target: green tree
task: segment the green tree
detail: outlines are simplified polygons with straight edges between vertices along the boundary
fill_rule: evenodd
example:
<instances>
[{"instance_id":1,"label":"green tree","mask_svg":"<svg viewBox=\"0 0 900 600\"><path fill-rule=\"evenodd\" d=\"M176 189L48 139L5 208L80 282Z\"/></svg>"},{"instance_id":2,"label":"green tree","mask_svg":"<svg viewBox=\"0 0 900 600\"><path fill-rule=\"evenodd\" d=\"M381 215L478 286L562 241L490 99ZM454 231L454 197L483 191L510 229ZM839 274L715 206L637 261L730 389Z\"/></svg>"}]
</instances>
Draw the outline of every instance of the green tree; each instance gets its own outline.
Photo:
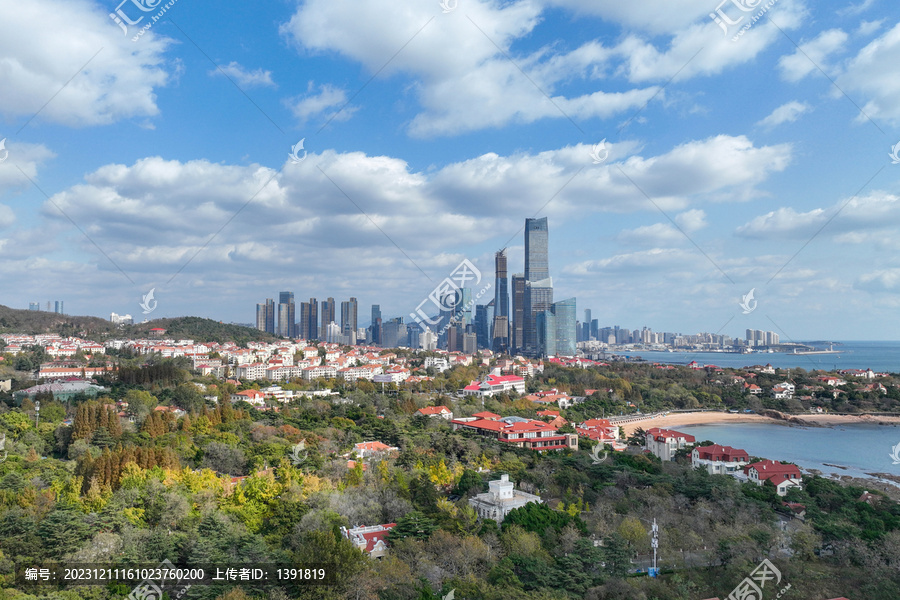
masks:
<instances>
[{"instance_id":1,"label":"green tree","mask_svg":"<svg viewBox=\"0 0 900 600\"><path fill-rule=\"evenodd\" d=\"M408 513L399 519L396 526L389 532L387 538L389 542L407 538L420 539L426 539L434 532L437 527L435 523L421 512L415 510Z\"/></svg>"}]
</instances>

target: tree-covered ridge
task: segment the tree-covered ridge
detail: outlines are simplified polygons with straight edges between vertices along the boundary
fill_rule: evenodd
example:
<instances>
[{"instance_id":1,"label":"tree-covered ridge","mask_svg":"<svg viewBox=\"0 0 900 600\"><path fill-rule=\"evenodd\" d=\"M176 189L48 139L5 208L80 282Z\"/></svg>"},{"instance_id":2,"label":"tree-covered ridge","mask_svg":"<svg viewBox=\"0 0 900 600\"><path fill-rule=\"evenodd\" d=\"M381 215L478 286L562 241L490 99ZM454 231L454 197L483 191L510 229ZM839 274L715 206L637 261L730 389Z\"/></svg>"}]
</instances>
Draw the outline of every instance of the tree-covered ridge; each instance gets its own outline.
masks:
<instances>
[{"instance_id":1,"label":"tree-covered ridge","mask_svg":"<svg viewBox=\"0 0 900 600\"><path fill-rule=\"evenodd\" d=\"M694 600L728 593L765 557L772 559L802 597L829 598L855 592L867 598L900 598L900 581L895 560L900 543L897 505L880 493L861 503L862 491L817 478L805 478L803 490L787 497L806 506L807 519L782 532L776 517L786 509L772 488L742 485L728 477L691 470L686 456L666 464L633 448L596 465L584 439L580 451L539 454L452 429L446 421L416 415L417 408L444 403L460 416L484 410L535 417L536 406L518 397L462 398L411 389L382 394L363 383L335 385L342 397L331 400L303 398L267 411L228 401L236 386L191 374L184 360L166 358L108 373L109 397L60 403L43 398L38 424L34 403L0 407L0 430L7 434L7 458L0 465L0 598L30 598L12 591L11 560L62 559L81 562L154 563L167 559L182 566L217 563L330 563L341 575L334 587L278 592L252 588L195 587L188 598L232 597L409 599L438 598L455 589L455 598ZM658 375L646 366L624 365L601 370L553 368L528 383L534 389L553 385L575 394L594 387L599 391L584 404L562 412L566 418L596 417L629 401L647 411L655 396L716 401L716 384L694 373ZM477 518L468 500L505 472L521 490L540 495L544 502L513 510L501 525ZM397 523L386 558L371 561L340 535L340 527ZM631 576L647 565L650 525L655 518L660 526L662 579ZM377 440L399 448L399 454L349 462L355 443ZM124 598L131 589L83 587L47 598ZM440 375L448 383L477 375L477 367L463 367ZM296 382L286 385L303 389L316 383Z\"/></svg>"}]
</instances>

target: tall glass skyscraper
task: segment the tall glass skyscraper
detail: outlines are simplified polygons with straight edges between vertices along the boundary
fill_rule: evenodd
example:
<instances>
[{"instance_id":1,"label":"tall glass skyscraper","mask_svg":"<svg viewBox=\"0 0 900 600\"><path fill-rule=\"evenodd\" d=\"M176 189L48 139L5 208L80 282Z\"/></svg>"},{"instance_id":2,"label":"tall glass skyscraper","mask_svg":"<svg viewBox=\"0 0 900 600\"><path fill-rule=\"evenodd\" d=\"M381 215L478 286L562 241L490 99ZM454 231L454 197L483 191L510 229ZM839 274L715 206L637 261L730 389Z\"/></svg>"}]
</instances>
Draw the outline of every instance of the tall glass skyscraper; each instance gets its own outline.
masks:
<instances>
[{"instance_id":1,"label":"tall glass skyscraper","mask_svg":"<svg viewBox=\"0 0 900 600\"><path fill-rule=\"evenodd\" d=\"M571 298L551 304L550 309L537 313L536 317L537 341L541 356L549 357L556 356L576 356L576 298Z\"/></svg>"},{"instance_id":2,"label":"tall glass skyscraper","mask_svg":"<svg viewBox=\"0 0 900 600\"><path fill-rule=\"evenodd\" d=\"M548 222L546 217L538 219L526 218L525 231L525 277L527 281L539 281L549 278L548 241Z\"/></svg>"},{"instance_id":3,"label":"tall glass skyscraper","mask_svg":"<svg viewBox=\"0 0 900 600\"><path fill-rule=\"evenodd\" d=\"M525 228L525 299L523 332L524 352L531 355L539 355L544 354L539 343L536 318L537 314L550 309L553 302L552 280L549 274L548 241L548 223L546 217L538 219L526 219Z\"/></svg>"}]
</instances>

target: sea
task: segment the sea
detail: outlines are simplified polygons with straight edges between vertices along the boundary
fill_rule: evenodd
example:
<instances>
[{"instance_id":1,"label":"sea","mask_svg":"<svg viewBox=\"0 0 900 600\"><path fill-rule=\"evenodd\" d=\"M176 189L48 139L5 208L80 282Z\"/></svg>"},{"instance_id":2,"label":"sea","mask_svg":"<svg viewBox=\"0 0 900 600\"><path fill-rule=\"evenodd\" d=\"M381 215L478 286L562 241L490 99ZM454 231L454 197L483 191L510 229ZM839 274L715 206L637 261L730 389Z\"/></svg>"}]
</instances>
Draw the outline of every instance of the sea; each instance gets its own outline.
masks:
<instances>
[{"instance_id":1,"label":"sea","mask_svg":"<svg viewBox=\"0 0 900 600\"><path fill-rule=\"evenodd\" d=\"M804 427L765 423L724 423L678 427L678 431L695 436L697 442L709 440L716 443L744 449L752 456L795 463L804 470L816 469L826 476L838 477L844 475L873 479L873 486L883 489L887 485L898 485L888 480L871 477L870 473L883 473L900 477L900 456L896 461L892 456L900 454L900 425L849 424L832 427Z\"/></svg>"},{"instance_id":2,"label":"sea","mask_svg":"<svg viewBox=\"0 0 900 600\"><path fill-rule=\"evenodd\" d=\"M871 369L877 372L885 372L900 373L900 341L851 341L839 342L835 341L833 349L840 352L835 354L798 355L788 353L770 353L758 352L747 354L716 352L660 352L656 351L616 352L614 354L631 357L639 356L648 361L670 364L686 364L695 361L703 365L714 365L722 367L740 368L748 366L769 364L777 368L803 368L807 370ZM811 345L822 348L823 344L820 342Z\"/></svg>"}]
</instances>

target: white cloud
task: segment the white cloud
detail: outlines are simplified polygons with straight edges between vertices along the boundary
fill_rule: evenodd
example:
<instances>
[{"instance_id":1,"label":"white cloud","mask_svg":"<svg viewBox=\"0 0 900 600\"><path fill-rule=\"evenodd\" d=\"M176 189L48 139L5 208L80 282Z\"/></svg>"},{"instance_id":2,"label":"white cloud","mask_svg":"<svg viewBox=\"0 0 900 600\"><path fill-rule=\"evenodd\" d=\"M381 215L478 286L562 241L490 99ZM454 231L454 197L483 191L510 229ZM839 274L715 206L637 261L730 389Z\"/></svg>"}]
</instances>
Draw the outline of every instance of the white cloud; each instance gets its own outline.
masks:
<instances>
[{"instance_id":1,"label":"white cloud","mask_svg":"<svg viewBox=\"0 0 900 600\"><path fill-rule=\"evenodd\" d=\"M260 69L250 71L235 61L233 61L226 65L209 71L209 76L227 76L238 84L241 88L260 87L276 87L271 77L271 71Z\"/></svg>"},{"instance_id":2,"label":"white cloud","mask_svg":"<svg viewBox=\"0 0 900 600\"><path fill-rule=\"evenodd\" d=\"M876 292L892 292L900 290L900 268L888 268L874 271L861 275L857 281L855 287L865 290Z\"/></svg>"},{"instance_id":3,"label":"white cloud","mask_svg":"<svg viewBox=\"0 0 900 600\"><path fill-rule=\"evenodd\" d=\"M756 124L765 128L770 129L787 122L795 122L801 115L810 110L811 107L806 103L796 101L792 101L778 107L765 118Z\"/></svg>"},{"instance_id":4,"label":"white cloud","mask_svg":"<svg viewBox=\"0 0 900 600\"><path fill-rule=\"evenodd\" d=\"M55 154L43 145L18 142L14 142L7 138L5 145L7 155L5 160L0 163L0 198L6 190L30 185L29 179L36 180L38 176L38 169L49 159L55 157Z\"/></svg>"},{"instance_id":5,"label":"white cloud","mask_svg":"<svg viewBox=\"0 0 900 600\"><path fill-rule=\"evenodd\" d=\"M359 107L347 106L347 96L345 90L327 84L318 86L318 93L309 94L305 96L292 98L287 102L296 118L303 124L313 117L323 115L324 120L347 121ZM310 82L310 93L314 90L312 82Z\"/></svg>"},{"instance_id":6,"label":"white cloud","mask_svg":"<svg viewBox=\"0 0 900 600\"><path fill-rule=\"evenodd\" d=\"M879 20L867 21L862 21L856 31L855 34L865 37L871 35L880 29L885 24L885 19L877 19Z\"/></svg>"},{"instance_id":7,"label":"white cloud","mask_svg":"<svg viewBox=\"0 0 900 600\"><path fill-rule=\"evenodd\" d=\"M167 83L168 76L163 65L163 54L169 42L150 31L136 43L125 37L108 16L109 9L85 0L47 0L23 3L12 0L0 0L0 72L0 114L15 119L29 118L40 110L38 119L73 126L108 124L124 118L156 115L158 111L154 89Z\"/></svg>"},{"instance_id":8,"label":"white cloud","mask_svg":"<svg viewBox=\"0 0 900 600\"><path fill-rule=\"evenodd\" d=\"M829 72L828 60L832 54L843 51L849 36L843 31L839 29L831 29L821 33L813 40L799 45L798 49L792 54L783 56L779 60L779 68L784 79L793 82L798 81L812 72L818 72L820 67L823 71Z\"/></svg>"},{"instance_id":9,"label":"white cloud","mask_svg":"<svg viewBox=\"0 0 900 600\"><path fill-rule=\"evenodd\" d=\"M813 235L828 223L823 233L838 236L839 241L854 243L863 241L865 237L850 235L853 231L863 235L867 234L871 242L871 230L892 226L900 220L900 197L883 191L873 191L869 195L839 202L829 208L817 208L804 212L799 212L790 207L783 207L755 218L737 229L737 234L747 238L767 239L798 235Z\"/></svg>"},{"instance_id":10,"label":"white cloud","mask_svg":"<svg viewBox=\"0 0 900 600\"><path fill-rule=\"evenodd\" d=\"M869 99L861 108L872 119L884 119L896 124L900 122L900 103L896 102L900 95L900 22L892 28L860 50L848 63L842 74L837 77L837 84L848 93L860 93ZM858 121L864 121L866 117L859 114Z\"/></svg>"},{"instance_id":11,"label":"white cloud","mask_svg":"<svg viewBox=\"0 0 900 600\"><path fill-rule=\"evenodd\" d=\"M0 229L4 228L14 223L16 219L15 214L12 209L8 206L0 204Z\"/></svg>"},{"instance_id":12,"label":"white cloud","mask_svg":"<svg viewBox=\"0 0 900 600\"><path fill-rule=\"evenodd\" d=\"M674 220L683 231L690 233L697 231L707 226L706 217L706 213L700 209L693 209L679 214L674 217Z\"/></svg>"},{"instance_id":13,"label":"white cloud","mask_svg":"<svg viewBox=\"0 0 900 600\"><path fill-rule=\"evenodd\" d=\"M565 53L549 47L525 56L510 49L514 42L534 32L543 8L537 3L526 0L504 5L478 1L468 5L464 15L460 10L436 18L433 5L342 0L311 0L303 4L281 31L300 46L311 52L336 51L365 65L369 71L387 76L407 72L417 79L410 89L417 94L423 109L408 125L410 134L421 137L455 134L514 123L529 123L543 118L574 119L603 118L643 106L658 91L655 87L626 90L596 89L590 93L568 96L556 91L556 86L575 80L593 80L602 78L612 51L594 40Z\"/></svg>"}]
</instances>

